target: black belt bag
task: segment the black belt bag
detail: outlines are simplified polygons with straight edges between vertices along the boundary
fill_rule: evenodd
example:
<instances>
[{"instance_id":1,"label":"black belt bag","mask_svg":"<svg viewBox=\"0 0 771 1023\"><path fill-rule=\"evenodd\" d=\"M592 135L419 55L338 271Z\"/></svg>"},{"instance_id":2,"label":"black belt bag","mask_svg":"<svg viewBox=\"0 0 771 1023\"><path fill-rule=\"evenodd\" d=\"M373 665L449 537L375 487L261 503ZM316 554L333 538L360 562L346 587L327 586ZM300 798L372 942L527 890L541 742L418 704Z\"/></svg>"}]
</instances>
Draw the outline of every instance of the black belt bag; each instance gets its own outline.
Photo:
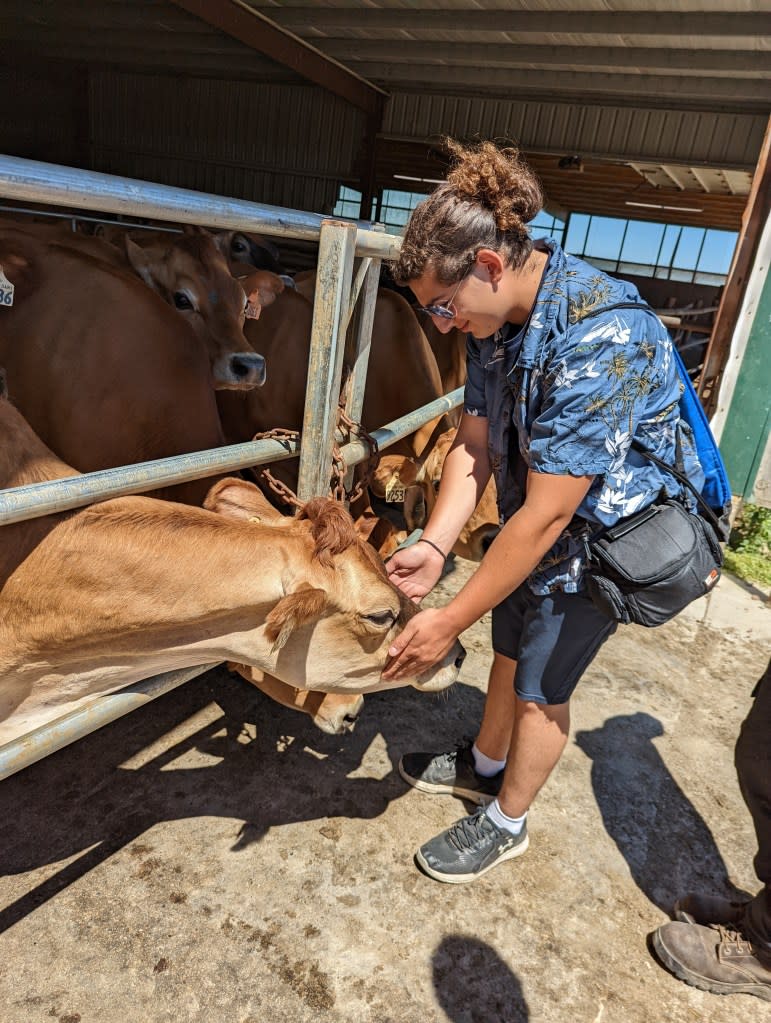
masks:
<instances>
[{"instance_id":1,"label":"black belt bag","mask_svg":"<svg viewBox=\"0 0 771 1023\"><path fill-rule=\"evenodd\" d=\"M585 539L587 558L585 579L589 595L596 606L610 617L620 622L655 627L669 620L691 602L709 592L720 578L723 555L717 536L717 521L713 526L708 519L716 517L686 477L633 442L637 449L677 477L694 493L708 518L690 512L677 500L665 499Z\"/></svg>"}]
</instances>

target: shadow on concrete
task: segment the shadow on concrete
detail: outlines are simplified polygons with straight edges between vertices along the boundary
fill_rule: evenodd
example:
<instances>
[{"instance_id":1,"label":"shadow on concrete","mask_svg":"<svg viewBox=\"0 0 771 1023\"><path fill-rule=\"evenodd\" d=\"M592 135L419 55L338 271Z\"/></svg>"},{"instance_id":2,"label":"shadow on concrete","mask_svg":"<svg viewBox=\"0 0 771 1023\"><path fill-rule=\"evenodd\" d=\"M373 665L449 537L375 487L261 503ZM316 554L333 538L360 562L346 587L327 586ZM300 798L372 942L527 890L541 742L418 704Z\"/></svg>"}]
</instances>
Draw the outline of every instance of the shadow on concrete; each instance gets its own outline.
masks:
<instances>
[{"instance_id":1,"label":"shadow on concrete","mask_svg":"<svg viewBox=\"0 0 771 1023\"><path fill-rule=\"evenodd\" d=\"M704 891L733 898L746 896L728 880L726 866L709 828L672 776L652 741L663 734L662 724L648 713L639 713L609 718L601 728L576 733L575 742L592 761L591 776L595 795L606 829L626 861L637 885L653 903L666 913L670 913L675 900L689 891Z\"/></svg>"},{"instance_id":2,"label":"shadow on concrete","mask_svg":"<svg viewBox=\"0 0 771 1023\"><path fill-rule=\"evenodd\" d=\"M455 743L466 725L480 719L483 693L459 682L446 694L429 695L408 688L369 695L353 733L333 737L320 732L306 716L274 703L253 687L221 666L4 781L0 789L0 875L24 874L66 860L71 861L43 880L30 878L31 888L20 899L0 910L0 933L160 822L199 816L215 816L244 821L232 850L235 854L262 840L271 828L290 823L335 817L375 819L408 790L395 767L404 751L426 747L419 725L430 721L431 742ZM351 777L374 741L384 744L390 766L383 765L383 778ZM130 760L156 744L159 750L133 767ZM200 713L202 725L188 719Z\"/></svg>"},{"instance_id":3,"label":"shadow on concrete","mask_svg":"<svg viewBox=\"0 0 771 1023\"><path fill-rule=\"evenodd\" d=\"M519 979L491 946L474 938L461 935L449 935L442 940L432 957L434 987L440 1005L452 1023L526 1023L529 1019L529 1012Z\"/></svg>"}]
</instances>

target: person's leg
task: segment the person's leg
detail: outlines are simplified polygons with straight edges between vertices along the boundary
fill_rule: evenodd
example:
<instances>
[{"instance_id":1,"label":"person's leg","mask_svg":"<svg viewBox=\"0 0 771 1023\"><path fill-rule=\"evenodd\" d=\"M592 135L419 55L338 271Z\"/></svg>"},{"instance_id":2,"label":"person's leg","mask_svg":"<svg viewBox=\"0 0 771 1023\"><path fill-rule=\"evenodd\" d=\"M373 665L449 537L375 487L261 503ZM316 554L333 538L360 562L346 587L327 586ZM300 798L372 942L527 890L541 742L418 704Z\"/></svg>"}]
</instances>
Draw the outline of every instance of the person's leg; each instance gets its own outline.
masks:
<instances>
[{"instance_id":1,"label":"person's leg","mask_svg":"<svg viewBox=\"0 0 771 1023\"><path fill-rule=\"evenodd\" d=\"M756 897L743 905L713 897L690 894L675 905L677 921L662 925L652 934L652 944L661 962L679 978L696 987L717 993L748 993L771 1001L771 663L757 684L751 708L741 727L735 753L735 762L741 791L754 822L758 845L755 868L763 887Z\"/></svg>"},{"instance_id":2,"label":"person's leg","mask_svg":"<svg viewBox=\"0 0 771 1023\"><path fill-rule=\"evenodd\" d=\"M482 721L478 733L475 744L480 751L493 760L505 761L511 745L516 709L516 702L514 694L514 684L517 662L501 653L495 652L489 676Z\"/></svg>"},{"instance_id":3,"label":"person's leg","mask_svg":"<svg viewBox=\"0 0 771 1023\"><path fill-rule=\"evenodd\" d=\"M754 823L758 849L754 861L755 870L763 887L748 906L745 915L746 928L753 939L767 945L771 953L771 661L756 686L752 706L741 727L735 750L735 763L741 791Z\"/></svg>"},{"instance_id":4,"label":"person's leg","mask_svg":"<svg viewBox=\"0 0 771 1023\"><path fill-rule=\"evenodd\" d=\"M557 593L537 597L522 586L515 596L525 605L516 661L514 719L502 789L493 804L460 821L421 847L415 857L423 870L435 879L452 883L471 881L501 862L524 853L529 842L525 817L532 801L553 770L566 744L569 727L569 699L577 682L605 640L615 631L616 623L606 618L584 595ZM497 740L493 729L481 735L478 741L481 750L490 755L482 744L488 735ZM507 728L512 715L508 709Z\"/></svg>"},{"instance_id":5,"label":"person's leg","mask_svg":"<svg viewBox=\"0 0 771 1023\"><path fill-rule=\"evenodd\" d=\"M526 813L538 792L546 781L559 760L568 739L570 720L569 702L551 705L522 700L517 696L515 718L508 758L498 802L502 810L508 817L517 818Z\"/></svg>"}]
</instances>

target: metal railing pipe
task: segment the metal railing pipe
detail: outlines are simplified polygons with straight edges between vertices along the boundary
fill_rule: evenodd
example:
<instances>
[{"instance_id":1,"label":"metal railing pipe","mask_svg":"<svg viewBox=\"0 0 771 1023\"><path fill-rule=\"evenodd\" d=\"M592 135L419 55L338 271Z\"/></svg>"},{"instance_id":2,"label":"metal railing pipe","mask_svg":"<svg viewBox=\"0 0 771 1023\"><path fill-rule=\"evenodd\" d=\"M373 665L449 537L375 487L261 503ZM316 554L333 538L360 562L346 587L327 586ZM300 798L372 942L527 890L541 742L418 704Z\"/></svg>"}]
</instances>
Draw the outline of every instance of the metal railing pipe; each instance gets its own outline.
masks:
<instances>
[{"instance_id":1,"label":"metal railing pipe","mask_svg":"<svg viewBox=\"0 0 771 1023\"><path fill-rule=\"evenodd\" d=\"M0 491L0 526L65 511L100 501L144 492L217 474L297 456L301 447L297 441L262 440L182 455L13 488ZM463 387L372 432L382 450L418 429L427 422L459 406L463 399ZM367 444L357 440L346 444L340 451L347 466L356 465L370 456Z\"/></svg>"},{"instance_id":2,"label":"metal railing pipe","mask_svg":"<svg viewBox=\"0 0 771 1023\"><path fill-rule=\"evenodd\" d=\"M372 436L377 442L380 450L384 449L414 432L429 421L460 406L463 401L465 388L461 387L406 415L379 429L370 431ZM357 439L346 444L340 450L341 457L347 466L356 465L369 457L370 453L369 448L365 441Z\"/></svg>"},{"instance_id":3,"label":"metal railing pipe","mask_svg":"<svg viewBox=\"0 0 771 1023\"><path fill-rule=\"evenodd\" d=\"M199 225L214 228L252 231L274 236L317 241L323 219L321 215L262 204L97 172L65 167L0 154L0 197L117 214ZM357 221L356 253L390 259L398 254L401 241L395 236L376 232Z\"/></svg>"},{"instance_id":4,"label":"metal railing pipe","mask_svg":"<svg viewBox=\"0 0 771 1023\"><path fill-rule=\"evenodd\" d=\"M73 742L174 689L193 678L215 667L217 662L170 671L133 684L121 690L95 699L86 705L18 737L0 747L0 781L5 778L59 750Z\"/></svg>"},{"instance_id":5,"label":"metal railing pipe","mask_svg":"<svg viewBox=\"0 0 771 1023\"><path fill-rule=\"evenodd\" d=\"M153 490L259 464L295 457L299 452L299 442L290 441L262 440L180 455L43 482L0 491L0 525L26 520L72 509L96 502Z\"/></svg>"}]
</instances>

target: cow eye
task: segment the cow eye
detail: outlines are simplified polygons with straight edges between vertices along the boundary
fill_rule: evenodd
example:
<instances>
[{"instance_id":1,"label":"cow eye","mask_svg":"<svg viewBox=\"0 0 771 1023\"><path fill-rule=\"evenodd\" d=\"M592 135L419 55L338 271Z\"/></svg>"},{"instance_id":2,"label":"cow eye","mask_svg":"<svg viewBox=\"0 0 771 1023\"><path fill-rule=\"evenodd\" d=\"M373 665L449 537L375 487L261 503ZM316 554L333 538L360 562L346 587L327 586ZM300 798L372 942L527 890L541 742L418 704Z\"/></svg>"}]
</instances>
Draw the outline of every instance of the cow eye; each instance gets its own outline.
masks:
<instances>
[{"instance_id":1,"label":"cow eye","mask_svg":"<svg viewBox=\"0 0 771 1023\"><path fill-rule=\"evenodd\" d=\"M239 239L234 241L232 245L232 249L236 252L243 252L247 250L247 245L244 241Z\"/></svg>"},{"instance_id":2,"label":"cow eye","mask_svg":"<svg viewBox=\"0 0 771 1023\"><path fill-rule=\"evenodd\" d=\"M390 627L396 619L396 613L389 609L388 610L362 615L363 620L376 626L381 628Z\"/></svg>"},{"instance_id":3,"label":"cow eye","mask_svg":"<svg viewBox=\"0 0 771 1023\"><path fill-rule=\"evenodd\" d=\"M186 293L179 291L174 293L173 300L176 308L182 310L189 310L193 308L193 305Z\"/></svg>"}]
</instances>

